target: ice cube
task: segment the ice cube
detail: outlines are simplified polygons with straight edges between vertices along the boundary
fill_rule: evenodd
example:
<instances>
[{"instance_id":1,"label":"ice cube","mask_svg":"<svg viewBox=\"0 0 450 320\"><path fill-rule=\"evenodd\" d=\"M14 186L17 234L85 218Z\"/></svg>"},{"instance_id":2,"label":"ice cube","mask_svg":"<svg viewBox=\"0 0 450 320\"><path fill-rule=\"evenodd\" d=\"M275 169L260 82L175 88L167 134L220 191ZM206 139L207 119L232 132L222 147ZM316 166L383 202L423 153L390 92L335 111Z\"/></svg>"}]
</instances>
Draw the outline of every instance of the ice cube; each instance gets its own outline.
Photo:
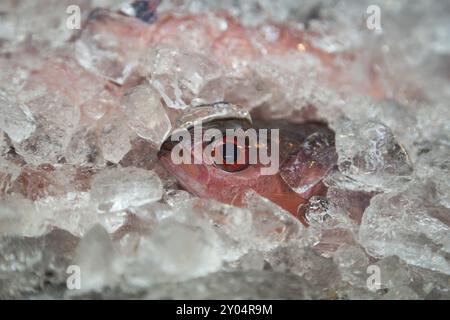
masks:
<instances>
[{"instance_id":1,"label":"ice cube","mask_svg":"<svg viewBox=\"0 0 450 320\"><path fill-rule=\"evenodd\" d=\"M87 70L97 75L104 77L121 85L125 83L135 70L138 64L139 59L149 44L149 37L148 26L137 19L130 18L110 11L105 9L97 9L92 11L79 39L75 42L75 53L78 63Z\"/></svg>"},{"instance_id":2,"label":"ice cube","mask_svg":"<svg viewBox=\"0 0 450 320\"><path fill-rule=\"evenodd\" d=\"M116 107L117 103L117 98L108 90L104 89L99 91L92 97L83 103L80 107L83 114L89 118L94 120L98 120L102 118L110 109Z\"/></svg>"},{"instance_id":3,"label":"ice cube","mask_svg":"<svg viewBox=\"0 0 450 320\"><path fill-rule=\"evenodd\" d=\"M365 116L373 119L377 119L392 130L392 132L397 140L409 151L408 154L411 158L415 157L414 151L418 141L423 134L423 130L418 124L418 116L416 112L412 106L401 103L398 101L389 99L377 104L371 103L365 108Z\"/></svg>"},{"instance_id":4,"label":"ice cube","mask_svg":"<svg viewBox=\"0 0 450 320\"><path fill-rule=\"evenodd\" d=\"M162 106L158 92L148 84L144 84L133 88L126 93L122 100L122 109L128 119L129 124L139 137L147 139L157 150L167 137L172 127L170 120L166 113L166 109Z\"/></svg>"},{"instance_id":5,"label":"ice cube","mask_svg":"<svg viewBox=\"0 0 450 320\"><path fill-rule=\"evenodd\" d=\"M407 286L403 286L405 287L397 287L392 289L388 291L388 293L383 296L383 299L388 300L416 300L421 298L413 289Z\"/></svg>"},{"instance_id":6,"label":"ice cube","mask_svg":"<svg viewBox=\"0 0 450 320\"><path fill-rule=\"evenodd\" d=\"M265 103L270 103L275 99L276 89L274 89L274 84L269 80L259 77L257 73L255 73L243 78L233 78L228 80L229 84L224 91L225 91L225 101L238 105L250 110L256 107L261 106Z\"/></svg>"},{"instance_id":7,"label":"ice cube","mask_svg":"<svg viewBox=\"0 0 450 320\"><path fill-rule=\"evenodd\" d=\"M20 174L16 179L12 187L12 191L15 193L19 193L28 198L34 200L47 197L48 196L55 196L65 194L66 192L73 191L77 188L74 177L76 174L71 167L46 165L45 164L37 167L27 165L22 168Z\"/></svg>"},{"instance_id":8,"label":"ice cube","mask_svg":"<svg viewBox=\"0 0 450 320\"><path fill-rule=\"evenodd\" d=\"M310 285L312 295L318 297L323 297L325 290L331 290L337 287L341 279L339 270L332 259L323 257L319 255L310 248L300 248L294 244L289 246L276 248L267 256L267 262L274 271L286 273L291 273L301 277L307 281Z\"/></svg>"},{"instance_id":9,"label":"ice cube","mask_svg":"<svg viewBox=\"0 0 450 320\"><path fill-rule=\"evenodd\" d=\"M132 145L131 150L121 159L120 164L124 167L135 167L150 170L154 169L156 165L158 159L157 154L158 150L154 148L154 145L147 140L141 138L137 138L132 140L131 145Z\"/></svg>"},{"instance_id":10,"label":"ice cube","mask_svg":"<svg viewBox=\"0 0 450 320\"><path fill-rule=\"evenodd\" d=\"M360 191L356 191L329 186L327 190L327 198L335 205L344 210L348 217L355 221L359 225L361 221L364 211L370 204L370 200L375 194L375 193Z\"/></svg>"},{"instance_id":11,"label":"ice cube","mask_svg":"<svg viewBox=\"0 0 450 320\"><path fill-rule=\"evenodd\" d=\"M188 201L193 199L193 197L189 192L182 190L169 190L167 191L166 191L163 197L164 202L168 204L173 207L175 207L179 206Z\"/></svg>"},{"instance_id":12,"label":"ice cube","mask_svg":"<svg viewBox=\"0 0 450 320\"><path fill-rule=\"evenodd\" d=\"M31 112L28 107L24 104L15 102L7 96L6 92L0 91L0 129L7 133L10 138L14 141L19 143L28 138L36 129L36 125L35 120Z\"/></svg>"},{"instance_id":13,"label":"ice cube","mask_svg":"<svg viewBox=\"0 0 450 320\"><path fill-rule=\"evenodd\" d=\"M114 114L107 118L105 118L101 126L101 130L99 134L99 144L104 159L113 163L119 163L123 158L131 149L131 144L130 140L135 136L132 130L128 126L123 114L114 110Z\"/></svg>"},{"instance_id":14,"label":"ice cube","mask_svg":"<svg viewBox=\"0 0 450 320\"><path fill-rule=\"evenodd\" d=\"M140 218L140 223L145 224L148 228L152 228L163 220L169 218L178 213L177 211L174 211L172 207L164 203L156 202L151 203L142 206L129 209L129 211L135 215Z\"/></svg>"},{"instance_id":15,"label":"ice cube","mask_svg":"<svg viewBox=\"0 0 450 320\"><path fill-rule=\"evenodd\" d=\"M436 299L445 300L449 298L448 284L450 281L450 277L449 275L427 269L420 268L409 265L408 266L414 276L414 282L409 286L419 289L418 292L422 292L426 299Z\"/></svg>"},{"instance_id":16,"label":"ice cube","mask_svg":"<svg viewBox=\"0 0 450 320\"><path fill-rule=\"evenodd\" d=\"M81 126L73 135L65 151L64 157L67 163L75 165L81 165L98 164L101 160L101 152L99 148L98 141L98 137L96 133L94 128L87 126Z\"/></svg>"},{"instance_id":17,"label":"ice cube","mask_svg":"<svg viewBox=\"0 0 450 320\"><path fill-rule=\"evenodd\" d=\"M49 228L57 227L62 230L64 230L78 237L82 237L86 232L96 224L102 222L90 201L90 195L86 192L76 192L72 191L62 195L45 197L35 202L36 210L45 217L45 225Z\"/></svg>"},{"instance_id":18,"label":"ice cube","mask_svg":"<svg viewBox=\"0 0 450 320\"><path fill-rule=\"evenodd\" d=\"M0 199L11 192L14 182L19 175L21 170L19 166L13 162L7 160L0 156Z\"/></svg>"},{"instance_id":19,"label":"ice cube","mask_svg":"<svg viewBox=\"0 0 450 320\"><path fill-rule=\"evenodd\" d=\"M113 168L102 171L93 178L91 191L92 199L97 206L98 212L118 212L126 209L130 207L135 207L144 205L156 201L160 200L163 194L161 179L154 172L142 169L128 167L130 168Z\"/></svg>"},{"instance_id":20,"label":"ice cube","mask_svg":"<svg viewBox=\"0 0 450 320\"><path fill-rule=\"evenodd\" d=\"M0 237L0 249L2 253L0 256L0 297L11 299L27 299L42 296L44 291L46 295L55 298L62 298L62 292L65 288L67 275L66 270L73 256L74 249L79 239L57 228L44 236L38 237Z\"/></svg>"},{"instance_id":21,"label":"ice cube","mask_svg":"<svg viewBox=\"0 0 450 320\"><path fill-rule=\"evenodd\" d=\"M37 122L35 133L19 143L14 143L16 150L28 163L36 165L43 163L58 163L62 158L72 135L78 125L80 117L80 112L78 107L66 102L65 98L48 93L33 99L27 103Z\"/></svg>"},{"instance_id":22,"label":"ice cube","mask_svg":"<svg viewBox=\"0 0 450 320\"><path fill-rule=\"evenodd\" d=\"M53 174L54 169L53 167L41 168L34 168L30 166L26 166L21 170L19 175L15 181L12 187L12 191L15 193L21 194L25 197L30 199L35 200L39 198L53 193L59 191L62 186L58 183Z\"/></svg>"},{"instance_id":23,"label":"ice cube","mask_svg":"<svg viewBox=\"0 0 450 320\"><path fill-rule=\"evenodd\" d=\"M333 258L333 260L339 268L341 274L342 280L347 282L354 286L362 287L366 288L366 281L369 275L367 273L367 268L369 264L369 258L361 247L357 246L349 245L342 245L336 252Z\"/></svg>"},{"instance_id":24,"label":"ice cube","mask_svg":"<svg viewBox=\"0 0 450 320\"><path fill-rule=\"evenodd\" d=\"M270 99L263 104L259 111L271 118L275 118L279 119L288 118L295 119L301 121L328 117L331 108L333 115L332 119L336 117L336 108L342 103L342 99L335 91L330 89L323 75L323 67L319 59L315 56L309 53L287 52L279 55L269 55L260 59L256 59L249 62L250 68L257 74L258 78L263 79L266 83L262 88L268 88L271 95ZM266 94L260 94L252 97L257 101L266 95ZM323 110L323 112L314 112L317 110ZM252 82L251 75L249 81Z\"/></svg>"},{"instance_id":25,"label":"ice cube","mask_svg":"<svg viewBox=\"0 0 450 320\"><path fill-rule=\"evenodd\" d=\"M228 272L220 271L206 276L193 279L187 281L155 285L150 287L145 296L146 299L159 299L163 298L178 299L189 297L193 299L251 299L255 298L260 299L312 299L314 290L310 288L308 281L298 276L287 273L268 271L240 271Z\"/></svg>"},{"instance_id":26,"label":"ice cube","mask_svg":"<svg viewBox=\"0 0 450 320\"><path fill-rule=\"evenodd\" d=\"M0 233L1 235L16 236L38 236L43 234L48 230L48 226L45 222L45 215L37 211L33 203L29 200L19 196L14 195L2 200L2 205L0 208L0 226L1 224Z\"/></svg>"},{"instance_id":27,"label":"ice cube","mask_svg":"<svg viewBox=\"0 0 450 320\"><path fill-rule=\"evenodd\" d=\"M398 256L389 256L378 261L374 265L380 268L380 284L382 289L386 289L402 287L410 285L414 281L414 277L413 273L405 262L401 260Z\"/></svg>"},{"instance_id":28,"label":"ice cube","mask_svg":"<svg viewBox=\"0 0 450 320\"><path fill-rule=\"evenodd\" d=\"M118 281L118 277L123 267L122 261L115 248L109 235L101 226L97 225L89 230L80 242L76 250L76 254L74 260L74 264L79 268L81 279L81 291L99 290L105 287L114 287Z\"/></svg>"},{"instance_id":29,"label":"ice cube","mask_svg":"<svg viewBox=\"0 0 450 320\"><path fill-rule=\"evenodd\" d=\"M6 154L10 149L10 143L9 143L7 135L2 131L0 129L0 155L2 158L6 156Z\"/></svg>"},{"instance_id":30,"label":"ice cube","mask_svg":"<svg viewBox=\"0 0 450 320\"><path fill-rule=\"evenodd\" d=\"M160 46L153 50L143 63L146 65L152 77L152 83L167 105L172 108L186 108L191 102L191 100L199 95L203 87L209 82L218 78L223 74L220 66L206 56L197 53L193 53L166 46Z\"/></svg>"},{"instance_id":31,"label":"ice cube","mask_svg":"<svg viewBox=\"0 0 450 320\"><path fill-rule=\"evenodd\" d=\"M254 237L255 231L253 231L252 216L252 212L246 209L238 208L212 200L200 199L193 197L191 199L179 202L173 206L177 210L174 217L185 223L192 221L200 220L214 227L216 235L220 240L223 245L221 256L224 261L234 261L251 249L260 250L264 250L264 244ZM260 229L255 232L262 232Z\"/></svg>"},{"instance_id":32,"label":"ice cube","mask_svg":"<svg viewBox=\"0 0 450 320\"><path fill-rule=\"evenodd\" d=\"M404 183L410 180L413 169L408 155L404 148L400 145L392 133L390 129L380 122L370 121L365 122L351 121L344 120L336 131L336 148L338 155L338 164L340 172L349 179L348 189L356 189L360 188L367 191L384 190L394 190L404 185Z\"/></svg>"},{"instance_id":33,"label":"ice cube","mask_svg":"<svg viewBox=\"0 0 450 320\"><path fill-rule=\"evenodd\" d=\"M227 79L224 77L220 77L210 81L205 84L197 95L191 101L191 106L195 106L207 104L211 104L215 103L219 101L227 101L232 103L236 102L225 98L225 93L228 83Z\"/></svg>"},{"instance_id":34,"label":"ice cube","mask_svg":"<svg viewBox=\"0 0 450 320\"><path fill-rule=\"evenodd\" d=\"M430 145L428 150L424 150L418 157L416 164L415 162L417 175L422 179L431 178L435 186L436 198L440 205L450 208L450 195L448 191L450 188L450 148L444 144L436 143Z\"/></svg>"},{"instance_id":35,"label":"ice cube","mask_svg":"<svg viewBox=\"0 0 450 320\"><path fill-rule=\"evenodd\" d=\"M409 264L441 272L450 275L450 264L448 258L450 247L449 209L438 205L434 195L434 184L429 181L425 183L413 180L404 191L400 191L377 195L371 200L371 204L366 210L363 217L359 233L359 240L369 254L378 257L384 257L392 255L396 255Z\"/></svg>"},{"instance_id":36,"label":"ice cube","mask_svg":"<svg viewBox=\"0 0 450 320\"><path fill-rule=\"evenodd\" d=\"M328 257L333 256L335 251L343 245L356 243L355 236L357 232L357 228L354 222L350 219L345 211L329 199L318 196L312 196L306 204L302 204L299 208L299 215L305 218L306 222L310 225L311 232L315 232L318 239L314 245L314 249L322 255Z\"/></svg>"},{"instance_id":37,"label":"ice cube","mask_svg":"<svg viewBox=\"0 0 450 320\"><path fill-rule=\"evenodd\" d=\"M314 236L302 225L300 221L284 210L269 200L252 191L248 191L244 196L243 203L246 207L250 209L252 213L250 228L248 235L248 241L258 250L269 250L279 246L287 245L290 243L296 243L305 245L315 240Z\"/></svg>"},{"instance_id":38,"label":"ice cube","mask_svg":"<svg viewBox=\"0 0 450 320\"><path fill-rule=\"evenodd\" d=\"M265 267L267 267L267 263L265 259L266 258L264 252L259 251L255 250L250 250L244 254L237 260L230 263L230 270L264 270Z\"/></svg>"},{"instance_id":39,"label":"ice cube","mask_svg":"<svg viewBox=\"0 0 450 320\"><path fill-rule=\"evenodd\" d=\"M323 179L331 168L335 165L337 158L334 146L333 136L322 133L314 133L307 138L295 157L290 158L284 163L280 169L280 174L284 181L294 190L300 194L306 194Z\"/></svg>"},{"instance_id":40,"label":"ice cube","mask_svg":"<svg viewBox=\"0 0 450 320\"><path fill-rule=\"evenodd\" d=\"M180 223L169 219L170 220L163 220L152 233L149 239L142 243L140 249L142 253L149 256L156 266L163 274L180 279L202 276L218 270L222 263L222 257L220 244L211 227L203 224L195 225L189 225Z\"/></svg>"},{"instance_id":41,"label":"ice cube","mask_svg":"<svg viewBox=\"0 0 450 320\"><path fill-rule=\"evenodd\" d=\"M334 217L332 216L341 213L337 212L337 208L327 199L323 197L318 196L314 196L309 199L308 203L300 205L299 210L301 216L304 216L305 220L310 224L317 225L322 225L327 227L331 220L331 226L338 221L332 221L341 217Z\"/></svg>"},{"instance_id":42,"label":"ice cube","mask_svg":"<svg viewBox=\"0 0 450 320\"><path fill-rule=\"evenodd\" d=\"M39 289L41 280L35 269L40 269L43 256L42 248L28 243L21 238L14 238L2 237L0 243L2 254L0 257L2 285L2 295L9 296L19 296L24 293L36 293ZM8 278L12 280L7 281Z\"/></svg>"}]
</instances>

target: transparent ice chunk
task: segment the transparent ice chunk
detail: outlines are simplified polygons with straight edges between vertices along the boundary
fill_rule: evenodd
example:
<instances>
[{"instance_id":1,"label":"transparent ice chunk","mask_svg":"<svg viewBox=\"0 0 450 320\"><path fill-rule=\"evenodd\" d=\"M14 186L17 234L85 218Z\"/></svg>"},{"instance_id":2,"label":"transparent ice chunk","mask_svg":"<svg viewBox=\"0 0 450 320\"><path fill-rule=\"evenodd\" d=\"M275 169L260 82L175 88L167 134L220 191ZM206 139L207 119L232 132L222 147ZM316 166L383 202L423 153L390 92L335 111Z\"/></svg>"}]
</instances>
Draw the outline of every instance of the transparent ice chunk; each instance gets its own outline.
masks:
<instances>
[{"instance_id":1,"label":"transparent ice chunk","mask_svg":"<svg viewBox=\"0 0 450 320\"><path fill-rule=\"evenodd\" d=\"M104 9L97 9L90 13L89 19L83 29L80 37L75 44L75 53L78 63L87 70L97 75L104 77L121 85L125 83L135 70L138 65L138 61L145 50L149 40L146 25L137 19L130 18Z\"/></svg>"},{"instance_id":2,"label":"transparent ice chunk","mask_svg":"<svg viewBox=\"0 0 450 320\"><path fill-rule=\"evenodd\" d=\"M93 178L91 191L92 199L97 205L98 212L116 212L124 210L131 207L141 206L161 199L163 193L161 180L154 172L142 169L128 167L130 168L114 168L102 171Z\"/></svg>"},{"instance_id":3,"label":"transparent ice chunk","mask_svg":"<svg viewBox=\"0 0 450 320\"><path fill-rule=\"evenodd\" d=\"M406 190L378 195L371 199L371 203L364 213L359 233L359 241L372 256L385 257L391 255L396 255L409 264L441 272L450 275L450 264L448 258L448 254L450 250L450 224L448 219L449 209L439 205L434 197L434 184L430 181L423 183L413 181Z\"/></svg>"},{"instance_id":4,"label":"transparent ice chunk","mask_svg":"<svg viewBox=\"0 0 450 320\"><path fill-rule=\"evenodd\" d=\"M380 284L382 289L386 289L402 287L410 285L414 280L415 276L406 263L397 256L389 256L376 262L374 265L380 267Z\"/></svg>"},{"instance_id":5,"label":"transparent ice chunk","mask_svg":"<svg viewBox=\"0 0 450 320\"><path fill-rule=\"evenodd\" d=\"M118 276L122 269L122 262L116 250L108 233L100 225L96 225L87 232L80 242L76 250L74 261L79 270L81 277L81 286L80 290L84 291L99 290L105 287L114 287L118 280Z\"/></svg>"},{"instance_id":6,"label":"transparent ice chunk","mask_svg":"<svg viewBox=\"0 0 450 320\"><path fill-rule=\"evenodd\" d=\"M301 277L306 280L307 280L310 285L311 290L310 294L314 297L323 297L325 291L330 290L337 287L340 282L341 278L339 270L332 259L321 256L309 248L300 248L296 245L291 245L286 247L278 247L269 254L267 258L267 262L274 271L286 273L291 273Z\"/></svg>"},{"instance_id":7,"label":"transparent ice chunk","mask_svg":"<svg viewBox=\"0 0 450 320\"><path fill-rule=\"evenodd\" d=\"M72 135L78 126L80 117L80 111L78 107L68 103L65 99L60 96L48 93L30 100L27 104L36 120L36 130L26 139L20 142L14 143L16 150L28 163L36 165L43 163L58 163L62 158Z\"/></svg>"},{"instance_id":8,"label":"transparent ice chunk","mask_svg":"<svg viewBox=\"0 0 450 320\"><path fill-rule=\"evenodd\" d=\"M205 225L187 225L175 221L163 220L151 234L149 239L144 241L141 245L140 249L142 253L149 256L159 271L163 274L181 279L202 276L214 271L218 270L222 263L220 243L212 228Z\"/></svg>"},{"instance_id":9,"label":"transparent ice chunk","mask_svg":"<svg viewBox=\"0 0 450 320\"><path fill-rule=\"evenodd\" d=\"M335 164L337 159L336 153L334 147L334 142L332 136L321 133L314 133L307 138L295 157L291 157L284 163L280 169L280 174L284 181L295 191L300 194L305 194L322 180Z\"/></svg>"},{"instance_id":10,"label":"transparent ice chunk","mask_svg":"<svg viewBox=\"0 0 450 320\"><path fill-rule=\"evenodd\" d=\"M206 56L197 53L193 53L166 46L162 46L153 50L149 56L145 60L144 65L146 65L152 78L152 83L161 95L167 105L173 108L184 108L188 106L193 98L197 97L204 86L209 82L218 78L223 74L220 66Z\"/></svg>"},{"instance_id":11,"label":"transparent ice chunk","mask_svg":"<svg viewBox=\"0 0 450 320\"><path fill-rule=\"evenodd\" d=\"M105 119L101 126L101 130L99 134L99 145L104 159L113 163L119 163L130 150L132 146L130 141L134 135L132 130L128 126L123 114L117 111L113 115L106 119Z\"/></svg>"},{"instance_id":12,"label":"transparent ice chunk","mask_svg":"<svg viewBox=\"0 0 450 320\"><path fill-rule=\"evenodd\" d=\"M167 137L172 127L170 120L160 100L160 97L156 90L147 84L144 84L133 88L126 93L122 101L122 109L126 116L127 116L130 127L135 131L137 135L149 141L158 149Z\"/></svg>"},{"instance_id":13,"label":"transparent ice chunk","mask_svg":"<svg viewBox=\"0 0 450 320\"><path fill-rule=\"evenodd\" d=\"M101 222L96 211L92 206L90 200L90 194L86 192L69 192L63 195L46 197L35 202L36 210L45 216L45 225L49 228L57 227L62 230L64 230L78 237L82 237L86 232L96 224Z\"/></svg>"},{"instance_id":14,"label":"transparent ice chunk","mask_svg":"<svg viewBox=\"0 0 450 320\"><path fill-rule=\"evenodd\" d=\"M355 183L349 182L350 189L361 188L371 191L376 190L393 190L404 185L404 183L410 180L413 169L408 155L404 148L400 145L392 133L390 129L381 123L373 121L364 122L352 121L343 121L336 132L336 148L339 160L338 161L339 171L350 181L354 179Z\"/></svg>"},{"instance_id":15,"label":"transparent ice chunk","mask_svg":"<svg viewBox=\"0 0 450 320\"><path fill-rule=\"evenodd\" d=\"M12 196L2 200L2 204L0 207L0 235L15 236L29 236L29 237L42 235L48 230L48 226L45 222L45 215L38 211L32 202L32 201L19 196Z\"/></svg>"},{"instance_id":16,"label":"transparent ice chunk","mask_svg":"<svg viewBox=\"0 0 450 320\"><path fill-rule=\"evenodd\" d=\"M347 282L354 286L362 287L366 287L366 283L368 276L367 272L367 268L369 264L369 259L363 249L357 246L343 245L336 252L333 258L333 260L339 268L341 274L342 280Z\"/></svg>"},{"instance_id":17,"label":"transparent ice chunk","mask_svg":"<svg viewBox=\"0 0 450 320\"><path fill-rule=\"evenodd\" d=\"M252 211L251 229L248 234L249 240L259 250L268 250L291 243L296 243L305 245L311 242L314 238L302 224L299 220L267 199L253 191L249 191L244 196L243 204Z\"/></svg>"},{"instance_id":18,"label":"transparent ice chunk","mask_svg":"<svg viewBox=\"0 0 450 320\"><path fill-rule=\"evenodd\" d=\"M19 143L24 140L28 138L36 129L36 125L35 120L30 110L25 104L17 103L12 100L7 96L6 92L0 91L0 129L7 133L10 138L14 141Z\"/></svg>"},{"instance_id":19,"label":"transparent ice chunk","mask_svg":"<svg viewBox=\"0 0 450 320\"><path fill-rule=\"evenodd\" d=\"M344 210L332 201L324 197L314 196L309 199L307 203L300 205L298 211L300 216L304 218L306 222L310 225L311 232L315 232L318 239L314 244L314 249L322 255L328 257L333 256L335 251L339 249L342 245L355 244L357 229L356 224L352 221Z\"/></svg>"},{"instance_id":20,"label":"transparent ice chunk","mask_svg":"<svg viewBox=\"0 0 450 320\"><path fill-rule=\"evenodd\" d=\"M75 165L82 165L97 164L101 159L101 152L98 143L98 137L96 133L94 128L87 126L81 126L73 135L68 145L64 156L67 163Z\"/></svg>"},{"instance_id":21,"label":"transparent ice chunk","mask_svg":"<svg viewBox=\"0 0 450 320\"><path fill-rule=\"evenodd\" d=\"M66 286L67 275L66 271L73 257L74 250L78 242L78 238L73 236L68 233L58 229L54 229L49 233L43 236L37 237L0 237L0 249L2 253L0 256L0 295L6 299L26 299L43 297L48 298L62 297L62 292Z\"/></svg>"}]
</instances>

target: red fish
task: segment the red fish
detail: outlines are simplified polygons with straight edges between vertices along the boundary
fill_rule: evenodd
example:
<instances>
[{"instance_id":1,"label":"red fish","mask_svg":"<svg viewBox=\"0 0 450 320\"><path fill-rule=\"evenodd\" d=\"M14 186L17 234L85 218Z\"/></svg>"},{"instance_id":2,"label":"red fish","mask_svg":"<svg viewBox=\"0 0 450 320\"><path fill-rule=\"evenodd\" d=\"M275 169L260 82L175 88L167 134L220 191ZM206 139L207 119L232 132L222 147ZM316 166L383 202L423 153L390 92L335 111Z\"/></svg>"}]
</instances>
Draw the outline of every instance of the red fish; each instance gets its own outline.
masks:
<instances>
[{"instance_id":1,"label":"red fish","mask_svg":"<svg viewBox=\"0 0 450 320\"><path fill-rule=\"evenodd\" d=\"M172 157L172 151L177 142L172 142L170 138L164 143L159 154L159 158L166 169L175 176L181 185L190 192L200 197L215 199L222 202L239 206L243 206L243 196L246 191L253 190L277 204L284 209L297 216L297 210L300 204L305 203L312 195L323 195L326 189L321 180L335 163L334 136L333 132L322 123L300 123L296 124L280 120L272 121L255 120L252 124L242 119L226 119L222 120L212 120L203 124L203 135L207 129L215 128L221 130L240 128L246 130L250 128L261 129L279 129L279 141L271 141L279 144L279 170L273 175L262 175L260 168L266 166L260 163L249 163L247 157L245 162L238 162L236 157L237 151L248 152L248 145L238 145L237 140L227 141L218 143L232 143L234 148L229 149L233 154L229 155L224 147L223 158L234 157L235 162L229 164L215 163L210 164L176 163ZM193 155L195 149L200 143L203 150L209 142L197 141L193 139L188 151Z\"/></svg>"}]
</instances>

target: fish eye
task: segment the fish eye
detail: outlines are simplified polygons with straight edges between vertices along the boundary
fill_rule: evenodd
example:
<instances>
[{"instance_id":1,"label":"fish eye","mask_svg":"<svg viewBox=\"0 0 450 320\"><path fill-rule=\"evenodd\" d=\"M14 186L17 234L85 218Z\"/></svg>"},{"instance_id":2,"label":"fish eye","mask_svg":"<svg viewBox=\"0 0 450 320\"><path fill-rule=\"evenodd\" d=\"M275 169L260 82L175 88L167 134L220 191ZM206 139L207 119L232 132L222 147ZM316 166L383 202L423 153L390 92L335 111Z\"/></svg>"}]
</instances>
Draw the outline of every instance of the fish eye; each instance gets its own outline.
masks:
<instances>
[{"instance_id":1,"label":"fish eye","mask_svg":"<svg viewBox=\"0 0 450 320\"><path fill-rule=\"evenodd\" d=\"M213 150L214 156L218 156L218 158L222 160L219 162L215 162L214 166L224 171L231 172L237 172L241 171L245 169L249 166L248 155L248 149L246 145L239 145L236 139L233 141L228 141L227 142L225 138L224 141L217 144Z\"/></svg>"}]
</instances>

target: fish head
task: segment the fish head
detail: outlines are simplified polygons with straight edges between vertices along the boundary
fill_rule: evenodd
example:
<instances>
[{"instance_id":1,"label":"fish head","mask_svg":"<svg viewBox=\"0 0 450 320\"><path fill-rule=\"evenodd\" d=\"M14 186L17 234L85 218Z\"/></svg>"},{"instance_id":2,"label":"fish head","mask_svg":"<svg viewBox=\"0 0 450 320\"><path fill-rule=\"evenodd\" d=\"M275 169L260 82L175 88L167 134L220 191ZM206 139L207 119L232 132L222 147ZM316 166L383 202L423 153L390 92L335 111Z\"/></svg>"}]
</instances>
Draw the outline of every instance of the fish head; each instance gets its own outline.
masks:
<instances>
[{"instance_id":1,"label":"fish head","mask_svg":"<svg viewBox=\"0 0 450 320\"><path fill-rule=\"evenodd\" d=\"M322 195L325 191L322 179L335 163L333 135L331 131L318 124L301 124L293 125L286 122L274 121L257 121L251 122L241 119L221 119L204 123L201 128L191 127L181 139L172 137L166 140L158 155L162 164L177 180L184 188L195 195L238 206L245 206L244 196L250 189L270 200L289 212L296 216L299 205L304 203L313 195ZM276 170L267 170L274 164L260 159L262 150L266 155L270 154L269 161L278 157ZM260 129L266 129L265 139L261 139ZM235 135L227 135L227 130L232 130ZM249 134L253 129L256 139Z\"/></svg>"}]
</instances>

